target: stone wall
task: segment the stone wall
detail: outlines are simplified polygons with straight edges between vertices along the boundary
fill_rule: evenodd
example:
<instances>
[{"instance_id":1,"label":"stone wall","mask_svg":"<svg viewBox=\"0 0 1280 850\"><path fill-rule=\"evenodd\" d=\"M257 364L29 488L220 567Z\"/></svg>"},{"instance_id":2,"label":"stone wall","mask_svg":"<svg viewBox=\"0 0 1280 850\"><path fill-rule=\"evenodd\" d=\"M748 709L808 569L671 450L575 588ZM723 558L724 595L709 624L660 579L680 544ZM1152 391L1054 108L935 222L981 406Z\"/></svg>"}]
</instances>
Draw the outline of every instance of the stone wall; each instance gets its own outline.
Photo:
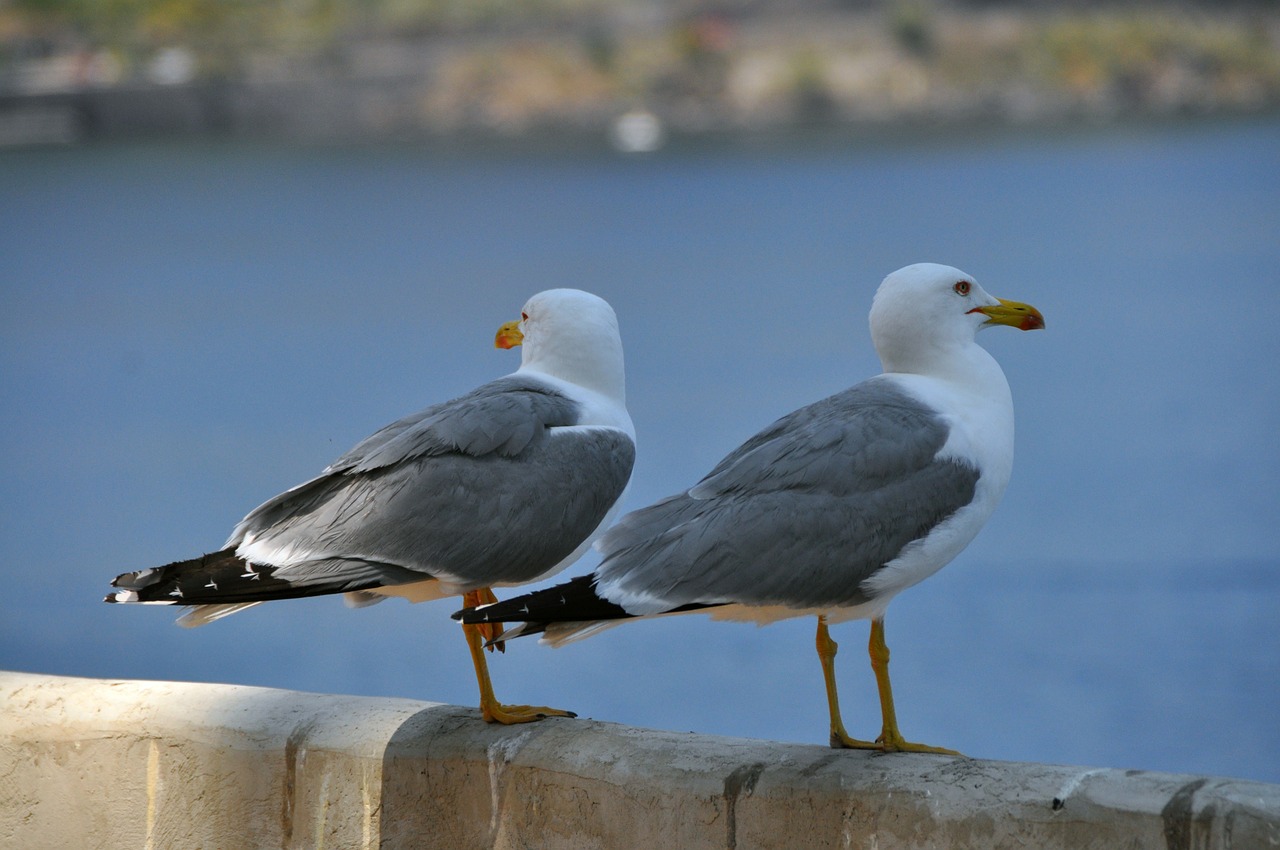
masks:
<instances>
[{"instance_id":1,"label":"stone wall","mask_svg":"<svg viewBox=\"0 0 1280 850\"><path fill-rule=\"evenodd\" d=\"M1280 786L1211 777L986 761L936 756L835 751L820 747L644 730L577 718L504 728L481 723L474 709L406 700L324 695L226 685L77 679L0 671L0 848L472 848L948 848L1260 848L1280 846Z\"/></svg>"}]
</instances>

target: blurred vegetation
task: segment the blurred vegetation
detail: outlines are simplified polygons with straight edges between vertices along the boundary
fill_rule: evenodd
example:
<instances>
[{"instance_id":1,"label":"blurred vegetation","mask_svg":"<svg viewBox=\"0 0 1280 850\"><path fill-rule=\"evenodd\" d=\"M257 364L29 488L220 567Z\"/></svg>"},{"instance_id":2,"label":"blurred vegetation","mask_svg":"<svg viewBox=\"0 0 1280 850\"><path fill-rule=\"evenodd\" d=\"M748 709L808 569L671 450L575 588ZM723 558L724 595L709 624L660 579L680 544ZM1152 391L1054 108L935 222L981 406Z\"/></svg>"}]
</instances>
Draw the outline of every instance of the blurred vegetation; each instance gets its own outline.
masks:
<instances>
[{"instance_id":1,"label":"blurred vegetation","mask_svg":"<svg viewBox=\"0 0 1280 850\"><path fill-rule=\"evenodd\" d=\"M1014 2L923 0L786 0L682 0L198 0L0 0L0 88L13 92L219 80L249 87L360 82L380 86L375 109L334 100L334 111L377 115L379 126L433 131L475 126L507 131L538 125L598 126L626 110L643 106L677 129L743 128L813 121L882 121L916 117L1030 120L1068 116L1270 109L1280 105L1280 4L1273 0L1252 3Z\"/></svg>"}]
</instances>

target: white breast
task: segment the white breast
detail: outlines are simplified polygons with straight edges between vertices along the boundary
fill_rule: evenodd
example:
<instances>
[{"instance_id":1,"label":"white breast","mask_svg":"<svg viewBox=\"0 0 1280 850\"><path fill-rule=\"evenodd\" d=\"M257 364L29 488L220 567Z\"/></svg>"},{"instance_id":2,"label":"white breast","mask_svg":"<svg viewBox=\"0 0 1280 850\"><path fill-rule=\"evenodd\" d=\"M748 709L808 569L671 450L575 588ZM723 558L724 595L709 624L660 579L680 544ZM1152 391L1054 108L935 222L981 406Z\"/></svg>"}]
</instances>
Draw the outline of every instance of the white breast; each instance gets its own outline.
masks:
<instances>
[{"instance_id":1,"label":"white breast","mask_svg":"<svg viewBox=\"0 0 1280 850\"><path fill-rule=\"evenodd\" d=\"M875 597L871 612L860 611L858 616L878 616L895 594L931 576L957 556L976 536L1001 500L1012 471L1014 426L1012 399L1006 379L995 360L976 344L966 354L964 368L944 378L919 375L892 375L896 382L905 390L934 409L942 411L951 429L947 441L935 456L940 459L956 458L976 467L980 474L972 501L920 539L911 543L895 558L863 583L863 588Z\"/></svg>"}]
</instances>

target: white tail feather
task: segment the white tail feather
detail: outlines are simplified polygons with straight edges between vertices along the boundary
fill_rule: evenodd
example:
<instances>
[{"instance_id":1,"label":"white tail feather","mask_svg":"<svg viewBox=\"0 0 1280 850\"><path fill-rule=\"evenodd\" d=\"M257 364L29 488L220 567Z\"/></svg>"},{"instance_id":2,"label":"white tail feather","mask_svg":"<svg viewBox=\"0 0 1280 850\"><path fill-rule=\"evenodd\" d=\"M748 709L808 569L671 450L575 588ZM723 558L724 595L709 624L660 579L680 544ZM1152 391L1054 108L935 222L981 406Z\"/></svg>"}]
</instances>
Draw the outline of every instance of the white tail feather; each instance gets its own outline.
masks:
<instances>
[{"instance_id":1,"label":"white tail feather","mask_svg":"<svg viewBox=\"0 0 1280 850\"><path fill-rule=\"evenodd\" d=\"M200 605L194 606L185 614L176 621L179 625L186 628L193 628L205 625L214 621L254 606L261 603L256 601L240 603Z\"/></svg>"}]
</instances>

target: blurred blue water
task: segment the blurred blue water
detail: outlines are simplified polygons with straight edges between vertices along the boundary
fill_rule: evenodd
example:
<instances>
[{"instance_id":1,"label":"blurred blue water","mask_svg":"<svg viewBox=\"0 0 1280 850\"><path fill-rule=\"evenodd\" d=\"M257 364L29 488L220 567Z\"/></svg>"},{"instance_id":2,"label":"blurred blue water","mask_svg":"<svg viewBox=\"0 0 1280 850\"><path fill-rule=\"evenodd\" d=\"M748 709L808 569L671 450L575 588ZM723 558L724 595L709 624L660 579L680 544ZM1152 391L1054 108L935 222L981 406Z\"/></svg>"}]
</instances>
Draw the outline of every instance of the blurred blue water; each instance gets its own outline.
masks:
<instances>
[{"instance_id":1,"label":"blurred blue water","mask_svg":"<svg viewBox=\"0 0 1280 850\"><path fill-rule=\"evenodd\" d=\"M690 484L735 444L782 413L878 371L864 316L882 275L919 259L960 265L996 294L1037 304L1048 318L1045 333L986 332L982 338L1008 372L1020 418L1014 480L994 520L955 564L893 603L887 622L901 722L907 736L985 757L1209 773L1280 781L1280 447L1280 121L1230 124L881 142L679 146L636 160L588 150L515 154L426 150L140 145L0 153L0 668L95 676L193 679L475 703L474 683L449 602L346 610L336 598L275 604L196 631L174 628L170 610L109 607L99 601L114 574L211 550L250 507L310 475L381 423L515 368L518 355L491 349L492 332L536 290L568 284L610 299L621 317L641 453L628 505L635 507ZM665 728L824 743L825 710L809 620L756 629L688 617L625 626L557 652L522 641L492 663L501 698L568 706L587 716ZM864 653L865 624L837 627L845 718L854 735L875 735L879 716Z\"/></svg>"}]
</instances>

